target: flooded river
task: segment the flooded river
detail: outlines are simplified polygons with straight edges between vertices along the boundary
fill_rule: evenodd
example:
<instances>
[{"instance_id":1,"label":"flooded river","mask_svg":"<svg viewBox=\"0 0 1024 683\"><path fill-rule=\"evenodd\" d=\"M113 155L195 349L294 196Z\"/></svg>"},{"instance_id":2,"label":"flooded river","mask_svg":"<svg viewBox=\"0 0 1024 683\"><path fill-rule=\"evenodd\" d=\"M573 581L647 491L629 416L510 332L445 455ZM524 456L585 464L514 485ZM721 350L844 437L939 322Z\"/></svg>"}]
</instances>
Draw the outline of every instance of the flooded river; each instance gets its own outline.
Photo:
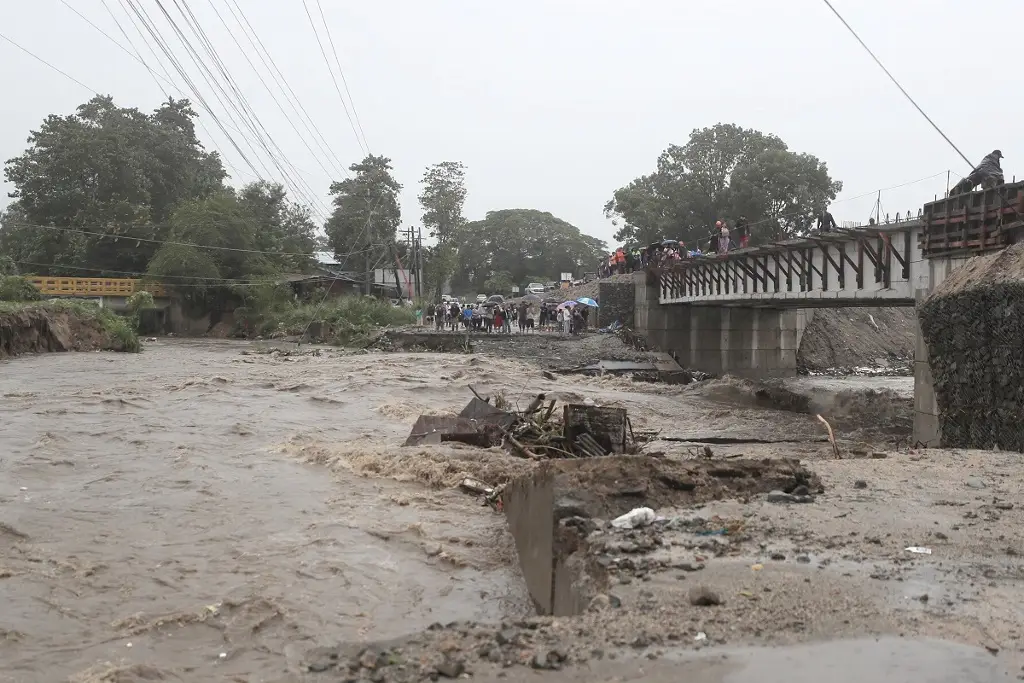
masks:
<instances>
[{"instance_id":1,"label":"flooded river","mask_svg":"<svg viewBox=\"0 0 1024 683\"><path fill-rule=\"evenodd\" d=\"M531 611L502 519L451 488L466 472L484 476L515 465L491 453L398 448L418 413L458 411L471 396L468 385L524 403L541 390L553 398L628 405L634 426L678 437L721 434L821 439L821 427L812 417L743 407L739 390L727 383L708 388L642 385L617 377L548 379L521 360L474 355L360 354L325 349L321 355L269 355L246 343L170 340L149 344L142 354L74 353L24 357L0 365L0 682L180 680L290 681L304 652L317 645L397 637L439 622L466 619L493 621ZM837 385L816 379L815 390L871 386L872 377Z\"/></svg>"},{"instance_id":2,"label":"flooded river","mask_svg":"<svg viewBox=\"0 0 1024 683\"><path fill-rule=\"evenodd\" d=\"M343 443L371 433L387 437L408 431L408 423L376 410L394 398L394 387L384 380L391 359L280 358L240 355L241 344L208 342L160 342L137 354L49 354L0 363L0 605L0 681L56 681L77 674L99 678L108 667L139 662L159 670L194 671L194 681L240 676L239 680L278 680L290 659L313 644L395 636L454 618L493 619L526 609L524 594L508 563L480 554L469 566L454 568L430 548L449 539L492 539L503 530L500 517L482 514L466 497L352 475L341 480L287 455L298 443ZM420 496L416 506L395 505L396 498Z\"/></svg>"}]
</instances>

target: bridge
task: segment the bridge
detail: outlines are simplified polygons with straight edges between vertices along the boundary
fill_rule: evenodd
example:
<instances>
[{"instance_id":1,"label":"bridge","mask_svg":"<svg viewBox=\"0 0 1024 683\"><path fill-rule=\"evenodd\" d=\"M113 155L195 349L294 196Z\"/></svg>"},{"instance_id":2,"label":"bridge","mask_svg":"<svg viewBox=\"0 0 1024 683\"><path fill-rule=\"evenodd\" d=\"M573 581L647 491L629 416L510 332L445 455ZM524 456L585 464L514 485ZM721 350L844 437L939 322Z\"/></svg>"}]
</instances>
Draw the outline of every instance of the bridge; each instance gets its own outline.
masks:
<instances>
[{"instance_id":1,"label":"bridge","mask_svg":"<svg viewBox=\"0 0 1024 683\"><path fill-rule=\"evenodd\" d=\"M46 276L31 276L27 278L43 295L53 297L94 298L110 297L126 298L139 291L147 291L156 299L169 298L169 294L161 284L134 279L58 277Z\"/></svg>"},{"instance_id":2,"label":"bridge","mask_svg":"<svg viewBox=\"0 0 1024 683\"><path fill-rule=\"evenodd\" d=\"M635 284L634 328L656 347L673 353L682 365L718 374L761 377L795 375L801 337L816 308L859 306L913 306L972 256L996 251L1018 240L1024 232L1024 181L946 198L925 205L919 217L891 224L866 226L810 235L719 255L684 259L647 271L646 280ZM938 439L937 412L925 345L919 331L915 356L915 438L927 444Z\"/></svg>"}]
</instances>

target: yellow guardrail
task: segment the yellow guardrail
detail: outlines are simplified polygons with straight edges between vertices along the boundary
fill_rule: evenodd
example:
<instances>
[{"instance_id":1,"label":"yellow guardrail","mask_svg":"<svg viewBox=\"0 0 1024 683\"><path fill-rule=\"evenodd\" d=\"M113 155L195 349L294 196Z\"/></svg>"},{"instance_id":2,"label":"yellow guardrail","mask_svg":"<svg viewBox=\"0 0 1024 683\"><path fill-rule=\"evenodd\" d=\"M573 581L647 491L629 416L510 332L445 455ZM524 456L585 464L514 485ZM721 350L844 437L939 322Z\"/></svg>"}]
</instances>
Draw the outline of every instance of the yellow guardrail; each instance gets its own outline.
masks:
<instances>
[{"instance_id":1,"label":"yellow guardrail","mask_svg":"<svg viewBox=\"0 0 1024 683\"><path fill-rule=\"evenodd\" d=\"M127 297L138 291L147 291L157 298L169 296L167 292L162 285L154 283L144 283L136 279L96 278L53 277L29 277L28 279L43 295L58 296L79 296L83 297L106 296L120 296Z\"/></svg>"}]
</instances>

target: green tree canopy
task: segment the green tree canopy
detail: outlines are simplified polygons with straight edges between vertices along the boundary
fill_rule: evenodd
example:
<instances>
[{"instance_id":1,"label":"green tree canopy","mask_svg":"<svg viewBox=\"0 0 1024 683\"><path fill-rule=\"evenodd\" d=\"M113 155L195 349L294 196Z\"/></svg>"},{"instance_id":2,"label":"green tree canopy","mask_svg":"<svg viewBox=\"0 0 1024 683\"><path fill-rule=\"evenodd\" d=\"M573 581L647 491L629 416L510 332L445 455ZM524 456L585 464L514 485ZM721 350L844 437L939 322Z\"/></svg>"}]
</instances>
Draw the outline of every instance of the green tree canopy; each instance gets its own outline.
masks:
<instances>
[{"instance_id":1,"label":"green tree canopy","mask_svg":"<svg viewBox=\"0 0 1024 683\"><path fill-rule=\"evenodd\" d=\"M401 211L398 197L402 187L392 174L391 160L385 157L369 155L360 162L348 167L354 176L331 184L330 189L334 209L325 226L330 246L338 259L347 259L354 252L366 249L375 261L388 256L395 243L397 230L401 223ZM353 261L353 265L364 262L361 258Z\"/></svg>"},{"instance_id":2,"label":"green tree canopy","mask_svg":"<svg viewBox=\"0 0 1024 683\"><path fill-rule=\"evenodd\" d=\"M458 266L453 287L468 289L486 288L486 283L523 283L531 279L557 280L561 272L577 272L594 267L604 255L606 244L601 240L581 233L577 227L548 213L530 209L507 209L487 213L484 219L466 223L459 239Z\"/></svg>"},{"instance_id":3,"label":"green tree canopy","mask_svg":"<svg viewBox=\"0 0 1024 683\"><path fill-rule=\"evenodd\" d=\"M252 236L255 249L267 252L279 252L280 256L264 255L277 271L298 273L309 272L314 264L312 254L317 248L316 226L307 207L290 201L283 185L261 181L248 184L238 193L238 200Z\"/></svg>"},{"instance_id":4,"label":"green tree canopy","mask_svg":"<svg viewBox=\"0 0 1024 683\"><path fill-rule=\"evenodd\" d=\"M693 242L708 236L716 220L724 219L732 223L742 214L754 225L750 236L754 242L791 236L809 229L814 215L823 210L842 188L842 183L830 178L825 164L812 155L794 153L776 136L730 124L720 124L707 128L694 130L685 146L671 145L658 157L656 170L615 191L612 198L605 206L605 214L619 226L614 238L625 244L647 244L667 237Z\"/></svg>"},{"instance_id":5,"label":"green tree canopy","mask_svg":"<svg viewBox=\"0 0 1024 683\"><path fill-rule=\"evenodd\" d=\"M205 151L194 133L195 113L187 100L170 100L151 114L116 106L112 98L96 96L68 116L51 115L28 137L29 147L23 154L5 162L5 176L14 186L14 202L4 216L3 230L18 233L5 240L15 259L52 264L51 273L94 274L93 269L143 271L156 246L138 239L163 239L167 220L176 204L184 200L207 196L221 189L225 174L218 153ZM36 225L55 226L69 230L45 230Z\"/></svg>"},{"instance_id":6,"label":"green tree canopy","mask_svg":"<svg viewBox=\"0 0 1024 683\"><path fill-rule=\"evenodd\" d=\"M428 167L421 181L422 189L418 199L423 210L422 221L429 235L437 240L437 244L426 253L425 264L425 277L428 288L436 297L440 297L444 284L450 280L457 266L457 241L466 222L463 213L467 192L465 185L465 168L461 162L446 161Z\"/></svg>"}]
</instances>

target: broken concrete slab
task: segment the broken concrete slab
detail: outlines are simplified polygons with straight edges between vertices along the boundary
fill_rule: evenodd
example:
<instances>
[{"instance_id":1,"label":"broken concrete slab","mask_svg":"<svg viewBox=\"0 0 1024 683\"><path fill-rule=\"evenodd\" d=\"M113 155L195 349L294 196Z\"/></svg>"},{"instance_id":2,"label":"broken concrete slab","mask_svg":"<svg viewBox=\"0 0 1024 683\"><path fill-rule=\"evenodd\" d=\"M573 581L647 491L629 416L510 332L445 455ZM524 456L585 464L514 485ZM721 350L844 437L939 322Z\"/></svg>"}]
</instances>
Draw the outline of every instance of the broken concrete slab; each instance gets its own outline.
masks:
<instances>
[{"instance_id":1,"label":"broken concrete slab","mask_svg":"<svg viewBox=\"0 0 1024 683\"><path fill-rule=\"evenodd\" d=\"M497 426L462 417L421 415L416 422L403 446L414 446L456 441L486 448L498 445L501 441L501 429Z\"/></svg>"}]
</instances>

